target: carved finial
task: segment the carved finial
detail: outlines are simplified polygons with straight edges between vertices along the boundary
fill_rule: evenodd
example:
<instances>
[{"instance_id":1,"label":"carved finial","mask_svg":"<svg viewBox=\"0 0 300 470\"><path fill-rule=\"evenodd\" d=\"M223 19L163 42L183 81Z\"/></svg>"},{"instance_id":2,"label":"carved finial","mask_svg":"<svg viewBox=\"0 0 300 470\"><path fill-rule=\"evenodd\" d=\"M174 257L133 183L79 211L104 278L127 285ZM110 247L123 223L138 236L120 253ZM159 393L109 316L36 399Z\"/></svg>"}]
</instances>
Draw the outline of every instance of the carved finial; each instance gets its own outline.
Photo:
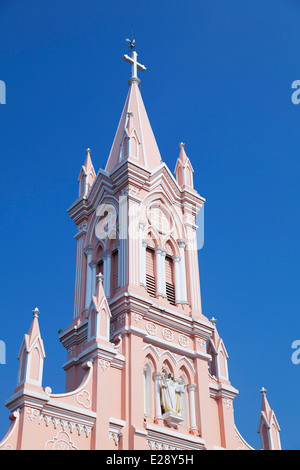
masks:
<instances>
[{"instance_id":1,"label":"carved finial","mask_svg":"<svg viewBox=\"0 0 300 470\"><path fill-rule=\"evenodd\" d=\"M217 322L217 318L216 320L213 316L211 320L210 319L211 323L213 323L215 326Z\"/></svg>"},{"instance_id":2,"label":"carved finial","mask_svg":"<svg viewBox=\"0 0 300 470\"><path fill-rule=\"evenodd\" d=\"M180 149L184 148L182 149L184 149L185 147L185 143L181 142L179 145Z\"/></svg>"},{"instance_id":3,"label":"carved finial","mask_svg":"<svg viewBox=\"0 0 300 470\"><path fill-rule=\"evenodd\" d=\"M265 396L267 391L263 386L262 389L261 388L260 393L262 393L263 396Z\"/></svg>"},{"instance_id":4,"label":"carved finial","mask_svg":"<svg viewBox=\"0 0 300 470\"><path fill-rule=\"evenodd\" d=\"M36 307L32 312L34 317L39 317L40 313L38 308Z\"/></svg>"},{"instance_id":5,"label":"carved finial","mask_svg":"<svg viewBox=\"0 0 300 470\"><path fill-rule=\"evenodd\" d=\"M100 274L96 275L97 282L99 282L103 283L104 275L102 273L98 273Z\"/></svg>"},{"instance_id":6,"label":"carved finial","mask_svg":"<svg viewBox=\"0 0 300 470\"><path fill-rule=\"evenodd\" d=\"M91 154L91 149L89 148L86 149L86 154L87 156Z\"/></svg>"}]
</instances>

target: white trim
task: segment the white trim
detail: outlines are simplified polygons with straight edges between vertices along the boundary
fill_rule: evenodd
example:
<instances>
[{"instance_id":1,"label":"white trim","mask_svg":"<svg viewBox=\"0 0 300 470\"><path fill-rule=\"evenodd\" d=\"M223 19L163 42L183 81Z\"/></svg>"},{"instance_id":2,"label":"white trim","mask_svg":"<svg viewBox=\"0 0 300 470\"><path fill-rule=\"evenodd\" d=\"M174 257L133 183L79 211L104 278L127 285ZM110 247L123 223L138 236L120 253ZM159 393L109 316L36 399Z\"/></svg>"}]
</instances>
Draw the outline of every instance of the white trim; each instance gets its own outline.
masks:
<instances>
[{"instance_id":1,"label":"white trim","mask_svg":"<svg viewBox=\"0 0 300 470\"><path fill-rule=\"evenodd\" d=\"M85 309L89 308L92 297L92 293L91 289L92 283L92 272L90 264L92 257L93 247L89 246L82 250L85 252L87 260L86 261L86 283L85 304Z\"/></svg>"},{"instance_id":2,"label":"white trim","mask_svg":"<svg viewBox=\"0 0 300 470\"><path fill-rule=\"evenodd\" d=\"M0 441L0 449L6 443L13 434L17 426L19 421L20 413L19 409L13 412L14 421L13 425L11 429L6 436L5 435L2 441ZM2 450L4 450L3 448Z\"/></svg>"},{"instance_id":3,"label":"white trim","mask_svg":"<svg viewBox=\"0 0 300 470\"><path fill-rule=\"evenodd\" d=\"M141 144L143 149L143 153L144 163L145 167L148 168L146 151L145 148L144 142L143 131L141 121L140 111L138 95L137 94L137 86L135 86L135 90L136 100L138 112L138 117L140 129L141 135Z\"/></svg>"},{"instance_id":4,"label":"white trim","mask_svg":"<svg viewBox=\"0 0 300 470\"><path fill-rule=\"evenodd\" d=\"M153 424L148 423L146 426L146 429L153 432L161 434L165 436L173 437L178 439L196 444L198 444L202 446L205 445L205 440L199 437L193 436L189 434L185 434L177 432L178 431L173 431L169 428L160 427L160 426Z\"/></svg>"}]
</instances>

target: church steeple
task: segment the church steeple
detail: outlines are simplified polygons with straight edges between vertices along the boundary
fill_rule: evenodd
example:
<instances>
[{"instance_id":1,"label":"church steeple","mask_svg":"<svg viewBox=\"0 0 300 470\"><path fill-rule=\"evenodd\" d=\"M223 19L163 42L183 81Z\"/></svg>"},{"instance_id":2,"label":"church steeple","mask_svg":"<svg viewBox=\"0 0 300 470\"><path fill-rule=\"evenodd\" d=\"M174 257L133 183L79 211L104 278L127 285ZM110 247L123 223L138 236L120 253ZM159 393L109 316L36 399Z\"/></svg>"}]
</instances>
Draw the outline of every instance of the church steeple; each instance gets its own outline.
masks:
<instances>
[{"instance_id":1,"label":"church steeple","mask_svg":"<svg viewBox=\"0 0 300 470\"><path fill-rule=\"evenodd\" d=\"M88 148L79 177L80 189L79 195L68 211L76 226L76 262L73 317L71 323L58 336L67 353L63 368L66 373L66 393L53 394L50 387L42 388L42 370L45 354L38 323L39 310L35 308L29 332L24 338L19 354L20 366L15 394L5 403L11 411L14 423L0 445L0 449L9 448L23 449L138 450L166 451L181 450L251 449L235 427L233 400L238 392L230 383L228 371L228 354L216 328L216 321L202 314L196 217L206 200L193 188L193 170L182 142L175 171L177 182L161 157L141 97L137 72L146 68L138 63L133 39L130 43L131 55L123 57L132 67L128 94L105 171L100 167L96 177ZM263 392L259 431L262 436L262 448L280 449L279 426Z\"/></svg>"},{"instance_id":2,"label":"church steeple","mask_svg":"<svg viewBox=\"0 0 300 470\"><path fill-rule=\"evenodd\" d=\"M261 448L264 450L281 450L280 435L279 437L280 428L278 423L274 412L271 408L267 399L266 394L267 390L263 387L261 390L262 397L261 410L259 422L258 433L260 434L261 444Z\"/></svg>"},{"instance_id":3,"label":"church steeple","mask_svg":"<svg viewBox=\"0 0 300 470\"><path fill-rule=\"evenodd\" d=\"M137 54L133 46L135 40L131 40L131 57L125 54L122 59L131 64L131 76L128 82L129 86L129 90L110 153L105 170L110 173L121 164L125 161L129 161L147 170L152 171L159 166L162 162L160 154L146 111L139 88L140 80L137 75L137 70L145 71L146 67L137 62Z\"/></svg>"}]
</instances>

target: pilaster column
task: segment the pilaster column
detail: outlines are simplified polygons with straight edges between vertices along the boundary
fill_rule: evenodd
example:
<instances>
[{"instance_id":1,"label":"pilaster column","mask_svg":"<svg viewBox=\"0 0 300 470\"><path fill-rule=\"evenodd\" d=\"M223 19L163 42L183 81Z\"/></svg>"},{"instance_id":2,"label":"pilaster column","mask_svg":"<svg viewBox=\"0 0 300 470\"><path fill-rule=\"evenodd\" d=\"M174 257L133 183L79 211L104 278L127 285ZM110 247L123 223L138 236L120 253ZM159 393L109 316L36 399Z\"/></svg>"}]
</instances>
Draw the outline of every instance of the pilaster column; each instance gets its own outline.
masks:
<instances>
[{"instance_id":1,"label":"pilaster column","mask_svg":"<svg viewBox=\"0 0 300 470\"><path fill-rule=\"evenodd\" d=\"M119 198L119 231L120 249L119 254L120 252L120 287L126 286L128 282L129 270L128 268L129 264L129 259L128 252L129 254L128 239L128 199L126 195L122 190L122 194Z\"/></svg>"},{"instance_id":2,"label":"pilaster column","mask_svg":"<svg viewBox=\"0 0 300 470\"><path fill-rule=\"evenodd\" d=\"M166 272L165 268L166 262L165 263L166 253L167 255L166 251L162 250L161 251L161 282L162 294L165 298L166 296Z\"/></svg>"},{"instance_id":3,"label":"pilaster column","mask_svg":"<svg viewBox=\"0 0 300 470\"><path fill-rule=\"evenodd\" d=\"M91 297L95 295L96 291L96 272L97 262L94 261L90 263L91 273Z\"/></svg>"},{"instance_id":4,"label":"pilaster column","mask_svg":"<svg viewBox=\"0 0 300 470\"><path fill-rule=\"evenodd\" d=\"M155 372L152 376L154 381L155 397L155 419L157 420L161 418L161 405L160 386L160 380L162 376L161 375L159 372Z\"/></svg>"},{"instance_id":5,"label":"pilaster column","mask_svg":"<svg viewBox=\"0 0 300 470\"><path fill-rule=\"evenodd\" d=\"M73 320L80 317L80 314L83 307L83 301L81 291L82 293L82 285L83 271L82 273L83 265L83 249L85 237L87 230L87 222L84 220L78 227L78 231L74 238L77 240L76 255L76 261L74 293L73 316Z\"/></svg>"},{"instance_id":6,"label":"pilaster column","mask_svg":"<svg viewBox=\"0 0 300 470\"><path fill-rule=\"evenodd\" d=\"M189 393L190 413L190 430L193 434L197 434L198 430L196 421L196 417L195 398L195 394L196 386L195 384L191 384L187 386L187 389Z\"/></svg>"},{"instance_id":7,"label":"pilaster column","mask_svg":"<svg viewBox=\"0 0 300 470\"><path fill-rule=\"evenodd\" d=\"M180 266L180 262L181 258L177 256L174 256L173 259L175 275L175 302L176 304L181 302L182 295L181 294L181 283Z\"/></svg>"},{"instance_id":8,"label":"pilaster column","mask_svg":"<svg viewBox=\"0 0 300 470\"><path fill-rule=\"evenodd\" d=\"M120 287L121 275L121 259L120 246L120 242L119 242L116 247L118 252L118 268L117 266L118 272L118 278L117 285L118 289Z\"/></svg>"},{"instance_id":9,"label":"pilaster column","mask_svg":"<svg viewBox=\"0 0 300 470\"><path fill-rule=\"evenodd\" d=\"M85 309L88 309L91 301L92 295L92 289L91 291L92 285L92 272L91 267L90 265L92 256L93 248L92 246L89 246L84 249L87 258L86 271L86 284L85 305Z\"/></svg>"},{"instance_id":10,"label":"pilaster column","mask_svg":"<svg viewBox=\"0 0 300 470\"><path fill-rule=\"evenodd\" d=\"M140 255L140 276L139 281L142 285L146 286L146 252L147 242L142 238L143 236L143 232L146 224L144 222L140 222L139 225L139 235Z\"/></svg>"},{"instance_id":11,"label":"pilaster column","mask_svg":"<svg viewBox=\"0 0 300 470\"><path fill-rule=\"evenodd\" d=\"M156 294L159 295L160 295L162 290L161 283L161 250L162 249L158 248L155 250L156 256Z\"/></svg>"},{"instance_id":12,"label":"pilaster column","mask_svg":"<svg viewBox=\"0 0 300 470\"><path fill-rule=\"evenodd\" d=\"M183 302L187 302L187 286L186 271L185 258L185 254L186 242L183 240L179 240L178 243L179 248L180 252L180 276L181 282L180 280L181 288L181 299L179 299Z\"/></svg>"},{"instance_id":13,"label":"pilaster column","mask_svg":"<svg viewBox=\"0 0 300 470\"><path fill-rule=\"evenodd\" d=\"M146 249L148 245L148 243L146 240L142 240L141 242L140 267L140 284L146 286Z\"/></svg>"},{"instance_id":14,"label":"pilaster column","mask_svg":"<svg viewBox=\"0 0 300 470\"><path fill-rule=\"evenodd\" d=\"M165 260L166 252L160 248L158 247L156 250L156 266L157 288L157 295L160 295L166 297L166 287L165 266Z\"/></svg>"},{"instance_id":15,"label":"pilaster column","mask_svg":"<svg viewBox=\"0 0 300 470\"><path fill-rule=\"evenodd\" d=\"M104 284L104 291L107 298L111 297L110 296L111 273L111 252L106 252L103 256L103 260L104 266L103 264Z\"/></svg>"}]
</instances>

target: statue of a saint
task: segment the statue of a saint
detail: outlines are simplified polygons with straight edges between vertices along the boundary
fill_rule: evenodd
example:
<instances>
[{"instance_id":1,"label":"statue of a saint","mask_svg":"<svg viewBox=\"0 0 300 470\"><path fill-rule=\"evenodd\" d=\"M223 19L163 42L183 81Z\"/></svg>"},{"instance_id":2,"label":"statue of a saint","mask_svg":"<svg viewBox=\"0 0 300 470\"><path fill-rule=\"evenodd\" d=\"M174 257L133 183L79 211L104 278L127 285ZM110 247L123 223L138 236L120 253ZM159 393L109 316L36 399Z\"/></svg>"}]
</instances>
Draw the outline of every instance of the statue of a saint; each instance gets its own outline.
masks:
<instances>
[{"instance_id":1,"label":"statue of a saint","mask_svg":"<svg viewBox=\"0 0 300 470\"><path fill-rule=\"evenodd\" d=\"M169 373L167 378L163 375L161 385L161 403L164 414L170 411L176 414L180 414L182 409L182 401L181 394L186 392L184 386L174 379L173 374Z\"/></svg>"}]
</instances>

